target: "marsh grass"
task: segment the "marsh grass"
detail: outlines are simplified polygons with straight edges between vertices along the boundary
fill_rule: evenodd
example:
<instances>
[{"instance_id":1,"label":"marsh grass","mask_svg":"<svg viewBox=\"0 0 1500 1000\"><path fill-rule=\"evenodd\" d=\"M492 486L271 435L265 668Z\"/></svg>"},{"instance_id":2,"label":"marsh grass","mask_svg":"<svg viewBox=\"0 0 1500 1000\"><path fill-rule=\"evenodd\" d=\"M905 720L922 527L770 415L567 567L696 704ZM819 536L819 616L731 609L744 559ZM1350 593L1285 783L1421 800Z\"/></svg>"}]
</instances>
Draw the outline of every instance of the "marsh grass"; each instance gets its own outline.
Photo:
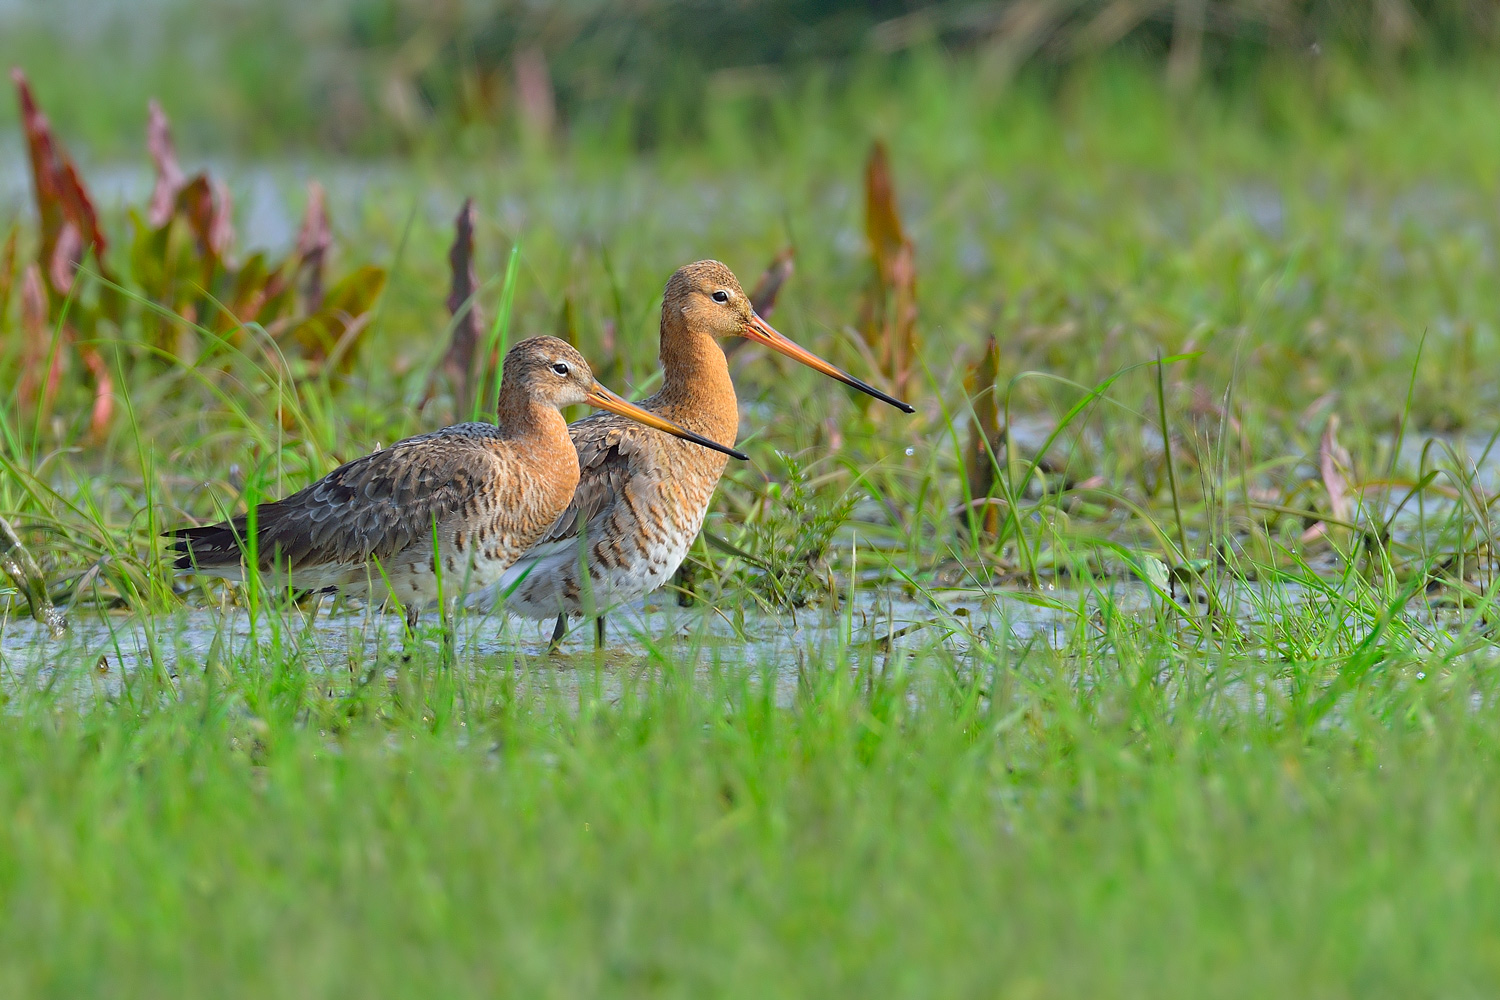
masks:
<instances>
[{"instance_id":1,"label":"marsh grass","mask_svg":"<svg viewBox=\"0 0 1500 1000\"><path fill-rule=\"evenodd\" d=\"M777 304L777 327L861 375L873 374L854 323L866 266L856 193L868 137L842 122L874 121L885 135L918 271L921 412L907 420L749 350L734 355L752 464L730 471L694 556L697 605L624 620L611 653L546 659L524 626L468 619L454 661L443 662L434 629L377 628L340 647L310 623L312 611L257 583L231 590L172 577L158 533L285 494L355 454L454 418L452 398L422 399L445 350L444 253L459 177L418 165L373 192L343 239L390 270L363 352L346 381L290 379L264 329L226 338L132 298L129 316L154 310L202 347L190 362L145 352L131 324L99 346L118 387L117 418L102 442L88 443L85 386L66 383L47 423L0 396L0 510L23 530L76 624L61 643L43 643L13 604L1 629L0 990L17 995L1364 995L1493 993L1500 905L1492 508L1495 341L1492 78L1477 70L1414 77L1400 90L1332 87L1311 110L1270 84L1253 107L1175 99L1122 70L1049 101L1020 89L991 105L964 70L916 61L906 87L777 103L778 157L757 154L732 102L704 145L643 162L585 137L553 163L474 173L481 285L494 343L553 328L566 301L582 348L637 394L649 390L657 289L678 262L717 253L749 277L792 237L798 263ZM970 400L963 375L992 331L1003 439L989 454L995 522L962 524ZM1333 412L1350 457L1351 508L1337 517L1318 449Z\"/></svg>"},{"instance_id":2,"label":"marsh grass","mask_svg":"<svg viewBox=\"0 0 1500 1000\"><path fill-rule=\"evenodd\" d=\"M134 672L106 695L78 660L8 682L1 876L12 916L2 933L8 989L29 994L485 994L1008 994L1470 993L1491 982L1497 875L1488 850L1494 822L1494 658L1386 639L1377 669L1343 691L1332 714L1309 714L1307 701L1353 664L1329 639L1359 636L1359 624L1292 605L1268 631L1323 627L1314 658L1240 657L1174 640L1164 624L1114 609L1104 586L1056 647L916 642L883 655L833 629L825 641L764 656L689 641L648 646L625 666L501 653L441 668L433 651L404 662L389 649L373 682L318 669L274 613L194 670Z\"/></svg>"}]
</instances>

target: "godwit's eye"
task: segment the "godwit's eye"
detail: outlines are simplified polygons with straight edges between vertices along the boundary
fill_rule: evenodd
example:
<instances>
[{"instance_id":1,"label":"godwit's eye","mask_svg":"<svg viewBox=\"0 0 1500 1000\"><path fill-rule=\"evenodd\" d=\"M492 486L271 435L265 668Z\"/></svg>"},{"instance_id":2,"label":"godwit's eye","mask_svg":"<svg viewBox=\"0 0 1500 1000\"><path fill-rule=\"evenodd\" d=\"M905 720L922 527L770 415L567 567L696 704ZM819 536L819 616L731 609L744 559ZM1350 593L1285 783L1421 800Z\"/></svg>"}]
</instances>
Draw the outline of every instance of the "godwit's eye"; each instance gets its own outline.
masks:
<instances>
[{"instance_id":1,"label":"godwit's eye","mask_svg":"<svg viewBox=\"0 0 1500 1000\"><path fill-rule=\"evenodd\" d=\"M565 362L557 362L552 365L552 369L558 376L565 377L570 373L570 368Z\"/></svg>"},{"instance_id":2,"label":"godwit's eye","mask_svg":"<svg viewBox=\"0 0 1500 1000\"><path fill-rule=\"evenodd\" d=\"M723 289L713 292L712 297L715 302L723 304L728 302L730 297L730 293Z\"/></svg>"}]
</instances>

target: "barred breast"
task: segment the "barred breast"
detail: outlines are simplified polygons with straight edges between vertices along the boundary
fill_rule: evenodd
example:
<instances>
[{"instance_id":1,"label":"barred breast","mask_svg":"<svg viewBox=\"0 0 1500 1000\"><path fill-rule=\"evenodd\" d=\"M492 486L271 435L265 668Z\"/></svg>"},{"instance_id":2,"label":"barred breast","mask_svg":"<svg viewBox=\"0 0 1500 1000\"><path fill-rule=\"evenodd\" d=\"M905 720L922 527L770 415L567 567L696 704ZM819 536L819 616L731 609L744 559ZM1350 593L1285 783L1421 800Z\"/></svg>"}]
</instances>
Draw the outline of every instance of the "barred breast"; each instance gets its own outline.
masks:
<instances>
[{"instance_id":1,"label":"barred breast","mask_svg":"<svg viewBox=\"0 0 1500 1000\"><path fill-rule=\"evenodd\" d=\"M570 430L580 457L581 478L572 504L550 531L503 575L497 588L513 611L529 618L548 619L559 614L590 614L636 599L667 582L685 557L701 527L727 459L721 455L607 414L575 423ZM733 436L716 427L722 441Z\"/></svg>"}]
</instances>

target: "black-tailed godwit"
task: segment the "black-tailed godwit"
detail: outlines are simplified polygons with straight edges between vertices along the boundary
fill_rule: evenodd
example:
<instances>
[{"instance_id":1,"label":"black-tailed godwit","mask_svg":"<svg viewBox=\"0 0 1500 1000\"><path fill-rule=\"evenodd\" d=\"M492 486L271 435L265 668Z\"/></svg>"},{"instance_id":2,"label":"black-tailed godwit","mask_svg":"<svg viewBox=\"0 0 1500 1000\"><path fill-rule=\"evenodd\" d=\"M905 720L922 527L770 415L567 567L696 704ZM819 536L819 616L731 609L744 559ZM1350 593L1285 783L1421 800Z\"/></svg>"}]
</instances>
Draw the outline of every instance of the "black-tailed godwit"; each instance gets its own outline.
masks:
<instances>
[{"instance_id":1,"label":"black-tailed godwit","mask_svg":"<svg viewBox=\"0 0 1500 1000\"><path fill-rule=\"evenodd\" d=\"M592 614L596 616L596 642L604 642L603 611L655 589L669 579L683 561L702 524L714 490L727 464L723 455L681 444L667 436L611 415L599 414L573 423L568 429L579 456L581 477L572 503L546 534L506 572L491 590L508 593L508 607L527 618L556 618L553 646L564 636L569 615ZM820 372L910 413L914 408L852 376L785 338L757 315L733 272L720 262L707 259L679 268L666 285L660 328L661 389L639 406L714 440L734 442L740 425L737 401L726 358L717 338L740 336L759 342Z\"/></svg>"},{"instance_id":2,"label":"black-tailed godwit","mask_svg":"<svg viewBox=\"0 0 1500 1000\"><path fill-rule=\"evenodd\" d=\"M555 523L574 498L580 475L579 457L559 408L584 402L610 411L624 421L683 439L693 449L744 458L731 448L626 401L597 383L584 358L567 343L552 337L537 337L517 343L505 357L496 423L467 422L406 439L348 463L284 499L257 505L255 511L218 524L174 530L175 568L240 579L251 552L265 579L277 586L377 599L394 598L406 607L408 624L414 627L420 610L439 598L440 580L445 604L469 590L492 584Z\"/></svg>"}]
</instances>

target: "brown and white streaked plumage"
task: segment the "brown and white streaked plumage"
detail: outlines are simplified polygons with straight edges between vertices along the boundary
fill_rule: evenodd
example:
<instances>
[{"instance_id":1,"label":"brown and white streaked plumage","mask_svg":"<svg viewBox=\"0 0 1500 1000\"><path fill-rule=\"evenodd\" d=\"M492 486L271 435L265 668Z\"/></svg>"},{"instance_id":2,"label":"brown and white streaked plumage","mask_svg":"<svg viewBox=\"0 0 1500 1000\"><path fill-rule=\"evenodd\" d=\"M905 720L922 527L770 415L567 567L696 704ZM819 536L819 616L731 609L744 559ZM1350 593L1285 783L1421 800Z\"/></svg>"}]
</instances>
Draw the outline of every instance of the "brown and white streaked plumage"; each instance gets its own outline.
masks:
<instances>
[{"instance_id":1,"label":"brown and white streaked plumage","mask_svg":"<svg viewBox=\"0 0 1500 1000\"><path fill-rule=\"evenodd\" d=\"M579 475L578 459L558 407L586 402L694 442L691 448L744 456L629 403L598 384L583 357L565 342L549 336L519 342L505 357L496 424L464 423L410 438L343 465L316 482L284 499L256 506L253 533L248 514L217 524L173 531L177 569L239 579L252 541L258 568L274 584L303 590L398 599L407 609L409 621L439 596L439 571L447 598L491 583L552 526L573 498Z\"/></svg>"},{"instance_id":2,"label":"brown and white streaked plumage","mask_svg":"<svg viewBox=\"0 0 1500 1000\"><path fill-rule=\"evenodd\" d=\"M509 594L507 605L522 616L543 619L557 616L554 644L564 635L568 615L599 615L597 637L602 641L602 613L612 606L639 597L664 583L677 570L699 530L726 462L722 455L684 446L663 434L603 413L576 422L568 428L580 460L581 477L572 503L549 531L491 588ZM759 317L730 268L708 259L678 269L665 288L660 331L660 360L664 375L660 391L640 403L642 408L718 441L734 442L738 429L738 405L725 354L717 338L739 335L754 340L909 413L912 407L851 376L785 338Z\"/></svg>"}]
</instances>

